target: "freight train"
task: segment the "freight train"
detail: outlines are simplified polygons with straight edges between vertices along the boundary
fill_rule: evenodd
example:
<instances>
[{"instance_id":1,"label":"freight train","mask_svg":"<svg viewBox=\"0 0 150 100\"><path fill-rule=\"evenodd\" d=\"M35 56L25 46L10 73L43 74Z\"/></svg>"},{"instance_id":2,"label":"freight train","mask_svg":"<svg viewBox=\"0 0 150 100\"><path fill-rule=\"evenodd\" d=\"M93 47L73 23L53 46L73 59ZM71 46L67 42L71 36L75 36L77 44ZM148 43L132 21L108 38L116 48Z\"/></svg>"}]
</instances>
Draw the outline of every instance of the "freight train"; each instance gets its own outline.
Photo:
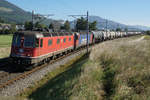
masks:
<instances>
[{"instance_id":1,"label":"freight train","mask_svg":"<svg viewBox=\"0 0 150 100\"><path fill-rule=\"evenodd\" d=\"M11 48L11 52L10 56L12 63L18 64L21 65L32 65L37 64L43 62L43 63L52 59L60 55L62 55L72 51L86 46L88 42L89 45L112 39L118 38L135 35L140 34L142 33L140 32L113 32L109 31L107 32L101 31L97 31L89 32L87 41L87 34L85 33L80 33L76 32L72 33L71 32L57 33L44 32L34 31L17 31L13 36L12 44Z\"/></svg>"}]
</instances>

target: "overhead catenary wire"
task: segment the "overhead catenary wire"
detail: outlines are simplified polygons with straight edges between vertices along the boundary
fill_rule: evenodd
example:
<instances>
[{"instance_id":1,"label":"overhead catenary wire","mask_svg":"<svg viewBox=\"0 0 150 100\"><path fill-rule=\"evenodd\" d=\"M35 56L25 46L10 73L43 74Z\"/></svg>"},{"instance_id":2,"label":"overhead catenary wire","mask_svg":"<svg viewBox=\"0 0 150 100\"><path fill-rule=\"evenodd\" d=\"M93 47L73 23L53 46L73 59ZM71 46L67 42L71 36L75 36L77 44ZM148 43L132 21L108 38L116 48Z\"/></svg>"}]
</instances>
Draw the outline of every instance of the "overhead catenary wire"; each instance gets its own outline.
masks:
<instances>
[{"instance_id":1,"label":"overhead catenary wire","mask_svg":"<svg viewBox=\"0 0 150 100\"><path fill-rule=\"evenodd\" d=\"M33 27L32 25L32 31L34 28L34 24L35 22L33 21L38 20L39 23L43 22L45 19L51 16L54 16L54 14L49 14L43 15L39 14L35 14L34 10L32 10L32 23Z\"/></svg>"},{"instance_id":2,"label":"overhead catenary wire","mask_svg":"<svg viewBox=\"0 0 150 100\"><path fill-rule=\"evenodd\" d=\"M85 17L86 16L87 20L87 25L86 29L87 33L87 54L88 52L88 46L89 48L88 41L89 29L89 13L88 10L86 15L69 15L67 15L73 17L74 18L81 17ZM75 20L74 22L74 30L75 28Z\"/></svg>"}]
</instances>

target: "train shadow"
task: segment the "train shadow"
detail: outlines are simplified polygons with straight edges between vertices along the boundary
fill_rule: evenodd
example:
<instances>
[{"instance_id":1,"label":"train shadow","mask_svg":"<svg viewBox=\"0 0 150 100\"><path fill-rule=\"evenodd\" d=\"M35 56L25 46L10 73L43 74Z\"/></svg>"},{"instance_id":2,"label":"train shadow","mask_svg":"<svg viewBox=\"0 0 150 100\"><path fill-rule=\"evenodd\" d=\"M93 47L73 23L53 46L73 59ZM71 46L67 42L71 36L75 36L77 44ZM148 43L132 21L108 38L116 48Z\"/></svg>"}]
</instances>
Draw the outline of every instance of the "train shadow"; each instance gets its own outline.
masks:
<instances>
[{"instance_id":1,"label":"train shadow","mask_svg":"<svg viewBox=\"0 0 150 100\"><path fill-rule=\"evenodd\" d=\"M48 81L45 85L39 88L30 95L28 97L29 99L34 100L67 100L68 98L72 93L71 91L74 87L74 86L78 81L77 76L78 78L81 74L83 67L80 67L84 64L85 64L88 59L89 55L89 53L87 56L87 54L83 56L71 65L70 66L68 70L58 75L52 79ZM67 85L68 84L70 85Z\"/></svg>"},{"instance_id":2,"label":"train shadow","mask_svg":"<svg viewBox=\"0 0 150 100\"><path fill-rule=\"evenodd\" d=\"M0 58L0 64L4 62L4 63L9 60L9 57L4 57L6 58Z\"/></svg>"},{"instance_id":3,"label":"train shadow","mask_svg":"<svg viewBox=\"0 0 150 100\"><path fill-rule=\"evenodd\" d=\"M12 64L9 57L4 57L6 58L0 58L0 70L1 72L14 73L18 73L26 71L22 69L17 69L22 66L17 66L16 64Z\"/></svg>"}]
</instances>

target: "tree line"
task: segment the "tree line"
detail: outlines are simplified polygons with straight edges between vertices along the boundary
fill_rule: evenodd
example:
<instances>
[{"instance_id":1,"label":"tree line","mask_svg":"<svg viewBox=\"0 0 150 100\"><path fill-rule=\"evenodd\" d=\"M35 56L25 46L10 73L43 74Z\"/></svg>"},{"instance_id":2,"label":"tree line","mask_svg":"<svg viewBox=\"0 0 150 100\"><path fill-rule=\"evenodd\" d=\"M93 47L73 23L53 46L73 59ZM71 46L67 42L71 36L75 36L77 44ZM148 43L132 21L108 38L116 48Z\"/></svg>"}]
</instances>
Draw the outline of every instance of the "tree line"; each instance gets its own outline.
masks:
<instances>
[{"instance_id":1,"label":"tree line","mask_svg":"<svg viewBox=\"0 0 150 100\"><path fill-rule=\"evenodd\" d=\"M55 32L63 31L67 32L65 31L69 32L74 31L78 32L82 31L86 31L87 27L87 20L85 18L81 17L82 18L78 18L75 22L74 24L76 25L72 26L71 26L73 22L70 22L67 20L63 23L59 21L53 20L55 21L53 21L48 25L43 24L37 21L36 23L32 23L32 21L26 21L24 24L25 31L26 30L32 30L36 29L34 30L45 31L50 31L48 30ZM17 31L16 29L16 25L14 24L9 24L12 26L8 29L1 29L2 24L6 23L5 22L0 16L0 34L12 34L16 32ZM98 30L97 26L97 22L95 21L91 22L89 22L88 25L89 31ZM117 28L113 30L111 31L122 31L122 29L121 28ZM124 31L128 31L127 27L126 29L125 27ZM148 34L150 34L150 31L145 32Z\"/></svg>"},{"instance_id":2,"label":"tree line","mask_svg":"<svg viewBox=\"0 0 150 100\"><path fill-rule=\"evenodd\" d=\"M71 28L71 23L72 23L74 22L69 22L68 20L63 23L65 24L63 24L58 21L54 21L52 22L47 26L38 22L36 22L33 26L32 22L26 22L25 25L25 29L28 30L32 30L34 26L35 29L47 29L45 30L49 29L53 31L53 32L57 32L61 30L66 31L74 31L78 32L81 31L85 31L87 28L87 19L86 19L82 17L80 19L79 17L76 21L76 23L73 23L76 25L72 26L74 28ZM89 31L91 31L98 30L97 26L97 22L95 21L91 22L88 23ZM122 29L118 27L118 28L111 30L114 31L123 31ZM124 31L128 31L128 28L125 28Z\"/></svg>"},{"instance_id":3,"label":"tree line","mask_svg":"<svg viewBox=\"0 0 150 100\"><path fill-rule=\"evenodd\" d=\"M5 25L4 26L5 22L0 16L0 34L12 34L16 32L16 25L14 24ZM3 28L5 26L8 28ZM9 26L11 27L8 27Z\"/></svg>"},{"instance_id":4,"label":"tree line","mask_svg":"<svg viewBox=\"0 0 150 100\"><path fill-rule=\"evenodd\" d=\"M150 30L146 31L146 34L149 35L150 35Z\"/></svg>"},{"instance_id":5,"label":"tree line","mask_svg":"<svg viewBox=\"0 0 150 100\"><path fill-rule=\"evenodd\" d=\"M38 22L37 22L33 25L34 24L30 21L25 22L25 29L28 30L33 30L33 28L36 29L43 29L47 30L48 29L52 30L53 32L62 30L65 31L69 31L67 32L72 31L81 31L82 30L83 31L87 29L87 20L85 18L81 17L82 18L78 18L76 22L75 28L73 29L71 29L71 25L69 21L67 20L63 23L65 24L60 23L59 21L55 21L50 23L49 26L47 26ZM97 22L95 21L90 23L89 24L89 30L97 30L97 26L96 28L97 25Z\"/></svg>"},{"instance_id":6,"label":"tree line","mask_svg":"<svg viewBox=\"0 0 150 100\"><path fill-rule=\"evenodd\" d=\"M13 34L17 31L15 25L14 24L12 25L11 26L9 29L0 29L0 34ZM0 26L1 28L1 23Z\"/></svg>"}]
</instances>

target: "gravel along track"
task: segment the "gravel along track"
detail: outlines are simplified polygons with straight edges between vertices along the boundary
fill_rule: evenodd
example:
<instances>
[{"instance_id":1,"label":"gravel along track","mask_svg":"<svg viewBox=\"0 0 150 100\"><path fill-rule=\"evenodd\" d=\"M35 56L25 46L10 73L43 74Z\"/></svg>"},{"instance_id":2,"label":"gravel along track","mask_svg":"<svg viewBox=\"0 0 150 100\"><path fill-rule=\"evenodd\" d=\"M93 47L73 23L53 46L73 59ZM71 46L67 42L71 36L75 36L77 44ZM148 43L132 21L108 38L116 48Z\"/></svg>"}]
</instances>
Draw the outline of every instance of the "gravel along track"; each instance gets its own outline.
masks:
<instances>
[{"instance_id":1,"label":"gravel along track","mask_svg":"<svg viewBox=\"0 0 150 100\"><path fill-rule=\"evenodd\" d=\"M28 75L24 75L24 72L19 72L21 73L15 72L14 73L15 69L11 69L14 67L12 66L4 67L0 67L0 87L1 85L2 84L6 82L6 81L11 80L19 76L23 75L24 76L18 79L20 80L16 80L12 82L14 84L10 84L3 88L0 88L0 98L4 96L4 97L7 96L14 96L20 93L25 89L28 87L33 86L36 82L40 80L48 73L55 69L60 67L60 65L64 65L66 63L70 61L75 57L79 56L81 54L86 52L86 49L82 50L76 53L74 53L60 60L59 60L52 64L46 65L46 67L41 68L41 69L34 72ZM91 46L90 48L92 48ZM4 70L1 70L2 69Z\"/></svg>"},{"instance_id":2,"label":"gravel along track","mask_svg":"<svg viewBox=\"0 0 150 100\"><path fill-rule=\"evenodd\" d=\"M12 84L7 86L8 87L2 88L0 90L0 96L14 96L20 93L25 89L28 87L33 86L36 82L40 80L47 74L53 70L60 67L60 65L63 65L70 61L74 58L80 55L81 54L86 52L85 48L84 50L82 50L76 53L70 55L52 64L48 65L45 65L47 66L33 73L28 75L24 78L20 78L22 79L16 81ZM16 77L22 73L11 73L11 76L7 76L9 77L8 79L14 77L12 78Z\"/></svg>"}]
</instances>

